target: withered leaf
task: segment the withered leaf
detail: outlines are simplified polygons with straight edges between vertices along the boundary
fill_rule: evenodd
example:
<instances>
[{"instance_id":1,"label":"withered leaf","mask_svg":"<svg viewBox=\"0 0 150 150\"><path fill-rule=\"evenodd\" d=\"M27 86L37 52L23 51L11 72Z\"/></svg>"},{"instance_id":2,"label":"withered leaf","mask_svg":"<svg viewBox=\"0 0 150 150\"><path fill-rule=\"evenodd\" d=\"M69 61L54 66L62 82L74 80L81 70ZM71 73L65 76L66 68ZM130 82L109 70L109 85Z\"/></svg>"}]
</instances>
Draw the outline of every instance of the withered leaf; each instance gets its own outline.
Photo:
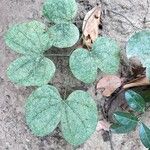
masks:
<instances>
[{"instance_id":1,"label":"withered leaf","mask_svg":"<svg viewBox=\"0 0 150 150\"><path fill-rule=\"evenodd\" d=\"M150 82L148 78L147 77L144 77L134 80L131 82L124 85L123 88L126 89L134 87L143 86L150 85Z\"/></svg>"},{"instance_id":2,"label":"withered leaf","mask_svg":"<svg viewBox=\"0 0 150 150\"><path fill-rule=\"evenodd\" d=\"M84 19L83 24L82 30L83 32L83 42L87 47L91 47L92 43L95 41L99 34L99 26L100 22L101 10L101 6L95 6L94 8L87 13Z\"/></svg>"},{"instance_id":3,"label":"withered leaf","mask_svg":"<svg viewBox=\"0 0 150 150\"><path fill-rule=\"evenodd\" d=\"M97 84L97 90L101 90L102 91L102 95L107 97L111 96L111 95L115 90L121 86L122 82L122 80L118 77L114 75L106 75L108 76L104 76L102 79L101 78Z\"/></svg>"}]
</instances>

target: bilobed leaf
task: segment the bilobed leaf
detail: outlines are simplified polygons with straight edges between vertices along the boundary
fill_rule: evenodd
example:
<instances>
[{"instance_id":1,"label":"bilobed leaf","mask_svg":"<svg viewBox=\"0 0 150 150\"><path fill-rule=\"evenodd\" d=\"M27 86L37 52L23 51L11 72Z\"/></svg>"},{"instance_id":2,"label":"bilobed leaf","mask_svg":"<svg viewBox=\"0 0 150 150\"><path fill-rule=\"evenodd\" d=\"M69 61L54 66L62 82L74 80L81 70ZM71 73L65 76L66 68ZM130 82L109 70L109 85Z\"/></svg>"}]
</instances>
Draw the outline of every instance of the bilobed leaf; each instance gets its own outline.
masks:
<instances>
[{"instance_id":1,"label":"bilobed leaf","mask_svg":"<svg viewBox=\"0 0 150 150\"><path fill-rule=\"evenodd\" d=\"M77 4L75 0L46 0L44 3L43 8L43 12L44 16L48 18L51 22L58 23L68 22L73 20L76 14L77 10Z\"/></svg>"},{"instance_id":2,"label":"bilobed leaf","mask_svg":"<svg viewBox=\"0 0 150 150\"><path fill-rule=\"evenodd\" d=\"M98 68L102 70L102 71L106 73L113 74L117 73L119 67L120 61L119 55L120 51L120 49L114 40L111 39L106 37L100 37L94 42L92 50L89 52L84 49L78 49L73 52L70 58L70 66L72 71L76 78L86 83L92 83L96 78L96 71Z\"/></svg>"},{"instance_id":3,"label":"bilobed leaf","mask_svg":"<svg viewBox=\"0 0 150 150\"><path fill-rule=\"evenodd\" d=\"M45 136L51 133L56 127L60 121L61 117L61 99L60 95L58 91L55 87L49 85L45 85L39 88L31 94L27 100L25 110L26 108L26 120L27 124L32 131L32 133L36 135L37 136Z\"/></svg>"},{"instance_id":4,"label":"bilobed leaf","mask_svg":"<svg viewBox=\"0 0 150 150\"><path fill-rule=\"evenodd\" d=\"M94 43L92 49L92 53L96 60L97 65L100 70L104 72L109 74L113 74L117 73L118 69L119 69L120 59L120 49L116 42L113 39L105 37L99 37Z\"/></svg>"},{"instance_id":5,"label":"bilobed leaf","mask_svg":"<svg viewBox=\"0 0 150 150\"><path fill-rule=\"evenodd\" d=\"M53 76L55 72L55 66L52 61L47 58L41 57L24 56L20 58L19 58L10 64L9 68L8 66L7 74L10 80L17 84L27 86L40 86L48 83Z\"/></svg>"},{"instance_id":6,"label":"bilobed leaf","mask_svg":"<svg viewBox=\"0 0 150 150\"><path fill-rule=\"evenodd\" d=\"M125 92L125 98L129 106L134 110L138 112L144 112L145 110L145 102L143 98L137 93L131 90L129 90Z\"/></svg>"},{"instance_id":7,"label":"bilobed leaf","mask_svg":"<svg viewBox=\"0 0 150 150\"><path fill-rule=\"evenodd\" d=\"M140 139L145 147L148 148L150 148L150 128L148 128L145 124L141 123L140 127L139 136L140 134Z\"/></svg>"},{"instance_id":8,"label":"bilobed leaf","mask_svg":"<svg viewBox=\"0 0 150 150\"><path fill-rule=\"evenodd\" d=\"M91 83L96 79L97 73L97 66L89 51L85 49L81 48L77 49L71 54L70 59L69 61L71 70L75 77L80 80L86 83Z\"/></svg>"},{"instance_id":9,"label":"bilobed leaf","mask_svg":"<svg viewBox=\"0 0 150 150\"><path fill-rule=\"evenodd\" d=\"M110 130L114 133L118 133L117 134L121 133L119 134L128 133L132 131L136 128L136 124L133 126L126 126L118 124L113 124L110 126Z\"/></svg>"},{"instance_id":10,"label":"bilobed leaf","mask_svg":"<svg viewBox=\"0 0 150 150\"><path fill-rule=\"evenodd\" d=\"M79 31L77 27L73 24L69 23L63 23L61 24L57 24L49 28L49 35L53 42L53 46L60 48L64 48L73 46L78 40L79 38Z\"/></svg>"},{"instance_id":11,"label":"bilobed leaf","mask_svg":"<svg viewBox=\"0 0 150 150\"><path fill-rule=\"evenodd\" d=\"M85 142L91 135L96 129L98 118L97 108L96 104L92 98L87 92L81 91L75 91L71 94L69 96L66 100L62 100L58 91L55 87L48 85L44 85L36 90L31 94L27 100L25 109L26 119L27 124L32 131L33 134L37 136L45 136L49 134L55 129L59 122L61 122L61 129L65 139L71 144L76 146L81 144Z\"/></svg>"},{"instance_id":12,"label":"bilobed leaf","mask_svg":"<svg viewBox=\"0 0 150 150\"><path fill-rule=\"evenodd\" d=\"M150 30L146 29L144 30L143 30L134 34L129 40L126 47L127 57L129 58L135 56L137 56L141 61L144 67L146 67L146 75L149 80L150 80L150 60L149 62L150 56Z\"/></svg>"},{"instance_id":13,"label":"bilobed leaf","mask_svg":"<svg viewBox=\"0 0 150 150\"><path fill-rule=\"evenodd\" d=\"M67 99L63 104L63 110L61 120L61 126L63 135L66 140L71 144L77 146L75 145L79 145L85 142L91 135L95 130L96 128L98 118L97 109L96 105L91 96L87 93L83 91L74 91Z\"/></svg>"},{"instance_id":14,"label":"bilobed leaf","mask_svg":"<svg viewBox=\"0 0 150 150\"><path fill-rule=\"evenodd\" d=\"M128 127L132 126L136 127L134 126L137 125L138 119L137 117L130 113L124 112L115 112L114 115L116 121L120 124Z\"/></svg>"},{"instance_id":15,"label":"bilobed leaf","mask_svg":"<svg viewBox=\"0 0 150 150\"><path fill-rule=\"evenodd\" d=\"M145 59L150 58L150 30L142 30L142 31L135 33L129 40L126 47L126 50L128 58L135 56L139 56L137 57L140 58L145 61Z\"/></svg>"},{"instance_id":16,"label":"bilobed leaf","mask_svg":"<svg viewBox=\"0 0 150 150\"><path fill-rule=\"evenodd\" d=\"M24 54L29 54L33 55L34 54L38 54L38 55L49 49L52 45L52 41L49 39L49 35L46 31L46 26L42 23L35 21L31 21L33 22L19 24L12 27L8 30L5 37L5 41L8 46L13 50L19 53Z\"/></svg>"}]
</instances>

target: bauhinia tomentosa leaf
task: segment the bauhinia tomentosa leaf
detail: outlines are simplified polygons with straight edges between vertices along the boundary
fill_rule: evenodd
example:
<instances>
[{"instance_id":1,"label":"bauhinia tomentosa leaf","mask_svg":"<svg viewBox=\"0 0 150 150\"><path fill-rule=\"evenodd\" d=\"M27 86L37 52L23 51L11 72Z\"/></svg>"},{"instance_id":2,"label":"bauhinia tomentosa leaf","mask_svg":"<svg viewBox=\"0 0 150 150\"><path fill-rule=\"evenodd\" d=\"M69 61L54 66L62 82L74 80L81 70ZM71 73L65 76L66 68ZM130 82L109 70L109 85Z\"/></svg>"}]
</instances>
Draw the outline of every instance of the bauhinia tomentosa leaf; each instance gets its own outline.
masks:
<instances>
[{"instance_id":1,"label":"bauhinia tomentosa leaf","mask_svg":"<svg viewBox=\"0 0 150 150\"><path fill-rule=\"evenodd\" d=\"M19 58L10 64L9 68L8 66L7 74L10 80L19 85L30 86L40 86L48 83L53 76L55 72L55 66L52 61L47 58L43 57L44 58L40 57L24 56L20 58Z\"/></svg>"},{"instance_id":2,"label":"bauhinia tomentosa leaf","mask_svg":"<svg viewBox=\"0 0 150 150\"><path fill-rule=\"evenodd\" d=\"M73 145L78 145L84 143L91 135L95 130L96 128L98 118L97 109L96 105L91 96L87 93L83 91L81 91L77 90L79 91L74 91L67 99L63 104L63 110L61 120L61 126L64 138L70 143Z\"/></svg>"},{"instance_id":3,"label":"bauhinia tomentosa leaf","mask_svg":"<svg viewBox=\"0 0 150 150\"><path fill-rule=\"evenodd\" d=\"M95 103L91 96L87 93L83 91L75 91L66 99L68 100L62 100L56 88L52 86L48 85L44 85L31 94L28 99L26 103L26 117L27 123L30 128L35 135L40 136L45 136L49 134L55 129L59 122L60 122L61 129L65 139L71 144L76 146L81 144L85 142L91 135L95 130L96 128L98 117L96 104Z\"/></svg>"},{"instance_id":4,"label":"bauhinia tomentosa leaf","mask_svg":"<svg viewBox=\"0 0 150 150\"><path fill-rule=\"evenodd\" d=\"M91 53L87 50L82 48L78 48L80 49L75 50L72 54L70 58L70 67L72 72L76 78L86 83L90 83L94 81L96 79L97 73L97 68L96 64L94 60L91 56Z\"/></svg>"},{"instance_id":5,"label":"bauhinia tomentosa leaf","mask_svg":"<svg viewBox=\"0 0 150 150\"><path fill-rule=\"evenodd\" d=\"M127 56L129 58L135 56L139 56L137 57L143 59L143 60L148 58L149 60L150 56L150 30L146 29L148 30L143 30L134 34L128 41L126 48Z\"/></svg>"},{"instance_id":6,"label":"bauhinia tomentosa leaf","mask_svg":"<svg viewBox=\"0 0 150 150\"><path fill-rule=\"evenodd\" d=\"M92 53L96 60L97 65L99 69L105 73L109 74L113 74L117 73L118 69L119 69L120 61L120 49L116 42L112 39L107 37L99 37L94 43L92 49Z\"/></svg>"},{"instance_id":7,"label":"bauhinia tomentosa leaf","mask_svg":"<svg viewBox=\"0 0 150 150\"><path fill-rule=\"evenodd\" d=\"M114 117L117 122L118 123L112 124L110 128L112 132L117 133L127 133L135 129L137 125L138 121L138 118L132 114L131 113L121 112L116 112L115 114L114 112Z\"/></svg>"},{"instance_id":8,"label":"bauhinia tomentosa leaf","mask_svg":"<svg viewBox=\"0 0 150 150\"><path fill-rule=\"evenodd\" d=\"M150 128L148 128L145 124L141 123L140 127L139 136L140 134L140 139L143 144L146 148L150 148Z\"/></svg>"},{"instance_id":9,"label":"bauhinia tomentosa leaf","mask_svg":"<svg viewBox=\"0 0 150 150\"><path fill-rule=\"evenodd\" d=\"M138 112L144 112L145 110L145 102L143 98L137 93L132 90L129 90L125 92L125 98L129 106L134 110Z\"/></svg>"},{"instance_id":10,"label":"bauhinia tomentosa leaf","mask_svg":"<svg viewBox=\"0 0 150 150\"><path fill-rule=\"evenodd\" d=\"M45 85L39 88L31 94L27 100L25 110L26 116L26 120L27 124L30 128L33 131L31 132L37 136L45 136L51 133L57 126L60 121L61 115L61 99L60 95L58 91L55 87L49 85Z\"/></svg>"},{"instance_id":11,"label":"bauhinia tomentosa leaf","mask_svg":"<svg viewBox=\"0 0 150 150\"><path fill-rule=\"evenodd\" d=\"M76 14L77 10L77 4L75 0L46 0L44 3L43 8L43 12L44 16L48 18L51 22L58 23L69 22L73 20Z\"/></svg>"},{"instance_id":12,"label":"bauhinia tomentosa leaf","mask_svg":"<svg viewBox=\"0 0 150 150\"><path fill-rule=\"evenodd\" d=\"M149 80L150 78L150 70L149 72L150 64L150 30L146 29L148 30L143 30L134 34L129 40L126 47L127 57L129 58L134 56L138 57L141 61L144 67L146 67L146 74Z\"/></svg>"},{"instance_id":13,"label":"bauhinia tomentosa leaf","mask_svg":"<svg viewBox=\"0 0 150 150\"><path fill-rule=\"evenodd\" d=\"M86 83L92 83L96 78L96 71L98 68L102 71L109 74L113 74L117 73L118 69L119 69L120 59L119 57L120 49L117 45L115 41L109 38L105 37L99 37L95 42L93 45L92 50L89 52L84 49L78 49L73 52L71 56L69 61L71 70L75 77L82 81Z\"/></svg>"},{"instance_id":14,"label":"bauhinia tomentosa leaf","mask_svg":"<svg viewBox=\"0 0 150 150\"><path fill-rule=\"evenodd\" d=\"M46 27L44 24L37 21L31 21L33 22L26 23L22 23L14 26L9 29L6 34L5 39L7 45L15 51L22 54L29 54L33 55L34 54L38 54L38 55L49 49L52 45L52 41L49 39L49 35L46 31Z\"/></svg>"},{"instance_id":15,"label":"bauhinia tomentosa leaf","mask_svg":"<svg viewBox=\"0 0 150 150\"><path fill-rule=\"evenodd\" d=\"M53 46L60 48L65 48L73 46L78 40L79 38L79 31L77 27L73 24L69 23L64 23L60 24L57 24L49 28L49 34L50 38L53 42Z\"/></svg>"}]
</instances>

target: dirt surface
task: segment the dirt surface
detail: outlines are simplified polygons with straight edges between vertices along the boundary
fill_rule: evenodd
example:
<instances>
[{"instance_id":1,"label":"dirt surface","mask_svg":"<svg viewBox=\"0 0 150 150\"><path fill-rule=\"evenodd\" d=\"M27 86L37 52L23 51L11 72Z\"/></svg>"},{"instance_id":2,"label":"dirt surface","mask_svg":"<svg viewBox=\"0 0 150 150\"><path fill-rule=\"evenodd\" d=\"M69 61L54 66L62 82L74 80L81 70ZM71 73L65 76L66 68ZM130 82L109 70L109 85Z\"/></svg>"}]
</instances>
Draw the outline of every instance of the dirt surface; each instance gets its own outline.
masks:
<instances>
[{"instance_id":1,"label":"dirt surface","mask_svg":"<svg viewBox=\"0 0 150 150\"><path fill-rule=\"evenodd\" d=\"M42 0L0 0L0 60L0 150L74 150L71 146L64 141L58 128L51 136L43 138L38 138L32 135L25 123L24 112L24 108L25 100L34 88L30 87L20 87L15 85L9 81L6 75L6 69L11 61L15 59L18 56L13 52L6 46L4 42L3 37L5 33L9 27L16 23L28 21L35 19L40 20L44 22L46 21L41 14ZM94 0L77 0L79 7L78 15L77 15L75 23L81 29L83 19L87 11L94 7L97 3L101 3L102 7L102 35L106 35L111 37L117 40L121 47L124 48L126 42L132 33L138 30L142 29L146 27L150 27L150 7L148 8L150 1L148 0L102 0L98 1ZM127 135L111 135L111 142L108 140L104 141L102 137L102 131L96 131L88 141L84 144L80 146L77 150L146 150L139 141L138 132L133 132ZM94 85L87 86L83 84L74 78L71 73L68 69L68 58L52 58L57 67L57 71L52 83L59 89L62 94L65 87L69 89L69 93L73 90L77 89L81 89L88 90L95 99L99 107L103 101L100 94L96 95L95 96ZM149 117L150 119L150 113L148 112L144 115L143 119L150 127ZM58 52L63 53L59 49L53 52Z\"/></svg>"}]
</instances>

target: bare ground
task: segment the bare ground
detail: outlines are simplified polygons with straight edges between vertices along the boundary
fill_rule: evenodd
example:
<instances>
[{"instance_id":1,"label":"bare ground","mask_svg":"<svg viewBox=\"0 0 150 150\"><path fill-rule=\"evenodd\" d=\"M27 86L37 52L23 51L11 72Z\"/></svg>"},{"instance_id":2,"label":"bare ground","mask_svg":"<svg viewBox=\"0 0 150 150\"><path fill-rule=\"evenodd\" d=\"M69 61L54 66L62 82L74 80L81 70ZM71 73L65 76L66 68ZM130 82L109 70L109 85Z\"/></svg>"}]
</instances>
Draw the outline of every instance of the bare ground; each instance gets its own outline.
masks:
<instances>
[{"instance_id":1,"label":"bare ground","mask_svg":"<svg viewBox=\"0 0 150 150\"><path fill-rule=\"evenodd\" d=\"M61 138L61 134L58 129L54 131L54 135L43 138L38 138L32 135L25 123L24 114L24 108L25 100L34 88L19 87L15 85L9 81L6 75L6 69L11 61L15 59L17 55L11 51L5 44L3 38L4 35L9 26L11 26L16 23L23 22L35 19L45 21L42 17L40 12L41 8L42 0L0 0L0 51L1 49L0 58L0 150L72 150L74 149ZM79 5L79 9L75 24L81 29L82 21L86 12L96 5L96 3L101 3L103 11L102 18L102 35L106 35L111 37L117 40L121 47L124 48L126 42L132 33L138 30L142 29L146 27L150 27L150 8L148 7L150 2L149 0L102 0L98 1L94 0L78 0ZM131 133L127 135L117 135L113 134L111 137L111 142L108 140L104 141L101 131L96 131L92 136L85 144L80 146L77 150L134 150L146 150L139 141L138 132L136 131ZM99 106L103 103L103 99L101 99L101 94L95 95L94 85L87 86L83 84L74 78L71 73L68 69L68 58L52 58L55 63L57 67L57 71L55 77L52 82L60 91L62 94L65 87L71 91L77 89L83 89L87 90L92 94ZM149 125L150 125L149 121L150 115L149 111L144 115L143 120Z\"/></svg>"}]
</instances>

